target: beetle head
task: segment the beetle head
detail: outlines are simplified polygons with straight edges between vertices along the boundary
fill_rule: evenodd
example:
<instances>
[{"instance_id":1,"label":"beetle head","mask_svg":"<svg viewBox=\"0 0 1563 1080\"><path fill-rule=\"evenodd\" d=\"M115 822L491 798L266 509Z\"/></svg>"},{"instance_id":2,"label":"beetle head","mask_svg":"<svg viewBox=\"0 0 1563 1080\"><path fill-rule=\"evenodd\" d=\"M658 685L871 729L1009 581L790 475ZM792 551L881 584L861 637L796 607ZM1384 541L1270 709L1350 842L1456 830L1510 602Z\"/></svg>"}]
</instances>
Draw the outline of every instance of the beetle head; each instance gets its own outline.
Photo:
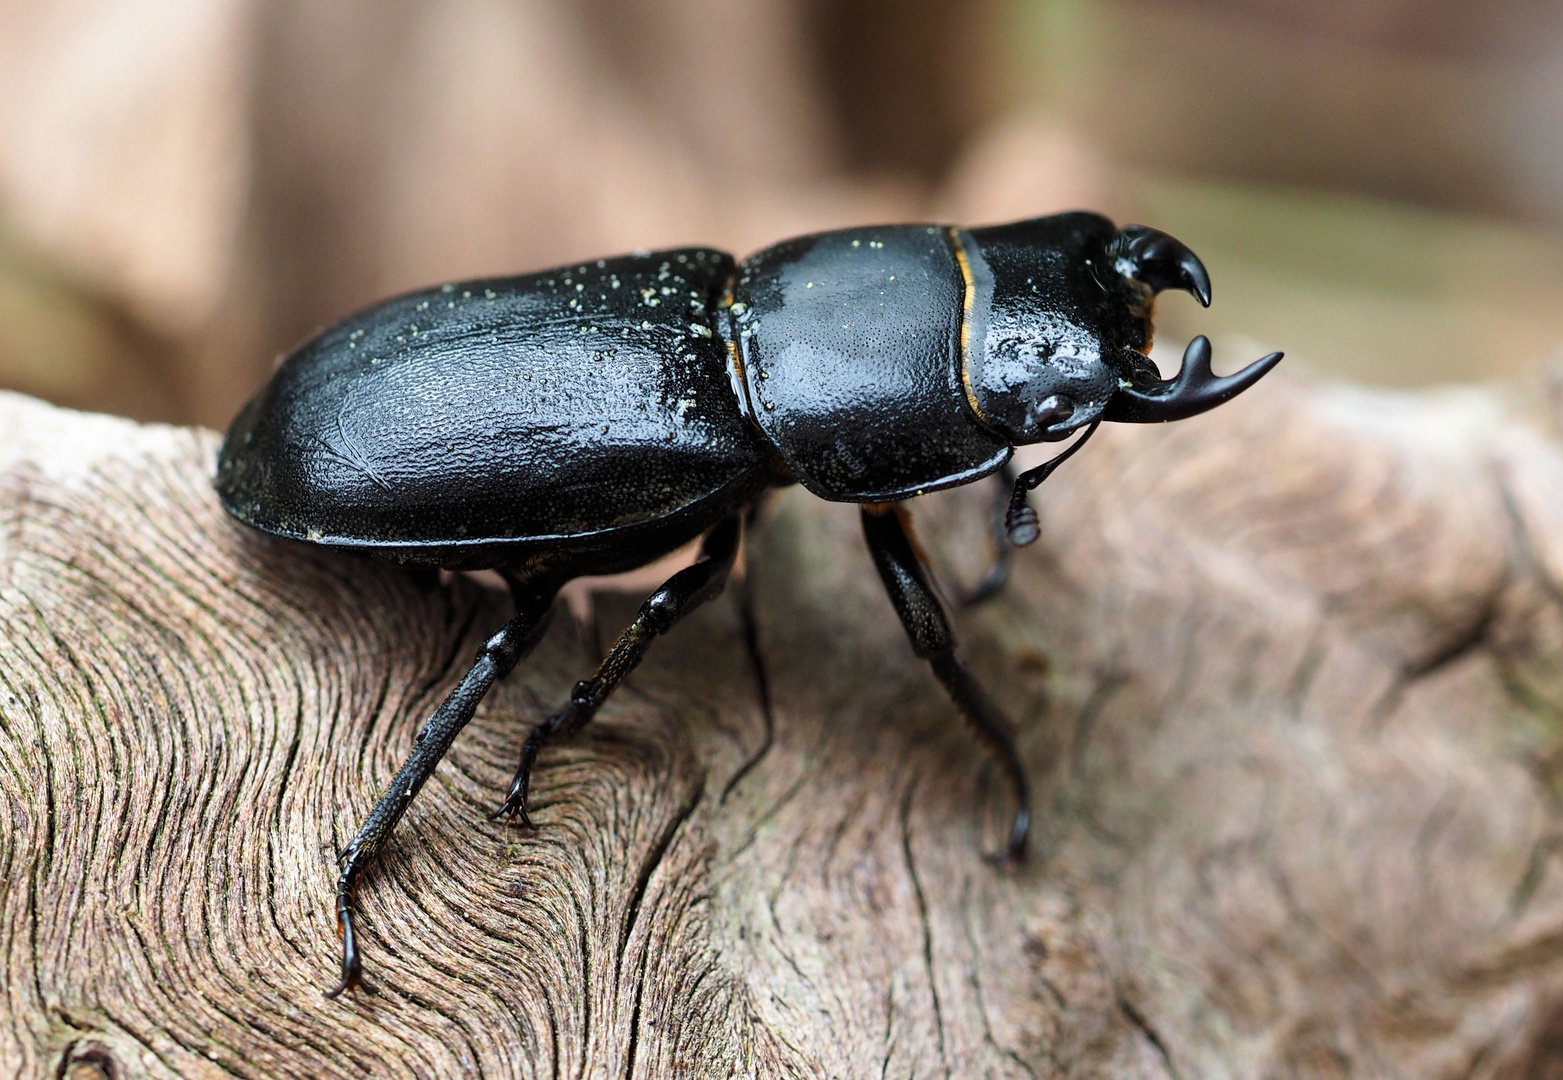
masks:
<instances>
[{"instance_id":1,"label":"beetle head","mask_svg":"<svg viewBox=\"0 0 1563 1080\"><path fill-rule=\"evenodd\" d=\"M1155 294L1171 287L1186 291L1208 307L1210 282L1202 263L1186 246L1159 230L1132 225L1120 230L1100 214L1071 213L971 231L961 236L972 293L965 333L963 383L977 415L1016 444L1058 440L1098 419L1125 422L1157 422L1190 416L1221 403L1252 384L1281 358L1275 353L1228 378L1212 375L1208 340L1195 338L1176 379L1162 380L1147 354L1152 340L1151 318Z\"/></svg>"}]
</instances>

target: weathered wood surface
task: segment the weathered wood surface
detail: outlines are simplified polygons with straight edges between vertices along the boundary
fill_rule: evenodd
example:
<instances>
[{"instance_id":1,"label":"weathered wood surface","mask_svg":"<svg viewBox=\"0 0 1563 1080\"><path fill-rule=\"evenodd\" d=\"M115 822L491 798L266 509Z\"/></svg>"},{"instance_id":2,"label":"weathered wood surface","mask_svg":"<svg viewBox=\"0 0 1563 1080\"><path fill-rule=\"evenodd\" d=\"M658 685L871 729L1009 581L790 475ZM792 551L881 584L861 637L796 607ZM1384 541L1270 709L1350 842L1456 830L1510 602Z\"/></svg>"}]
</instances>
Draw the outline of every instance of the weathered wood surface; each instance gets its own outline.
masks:
<instances>
[{"instance_id":1,"label":"weathered wood surface","mask_svg":"<svg viewBox=\"0 0 1563 1080\"><path fill-rule=\"evenodd\" d=\"M369 990L341 1003L323 1000L338 954L330 907L334 857L409 747L417 725L508 611L504 597L466 581L430 588L395 568L274 544L228 524L208 487L214 435L70 413L0 395L0 952L6 965L0 1071L27 1076L1517 1077L1558 1075L1563 1056L1563 457L1545 395L1468 391L1401 397L1312 384L1282 375L1209 417L1163 428L1108 430L1042 490L1043 542L1023 554L1006 597L958 620L967 656L1014 717L1038 795L1032 860L1018 870L989 864L1008 806L1001 778L906 646L859 542L854 511L789 491L773 505L746 550L757 649L746 650L737 588L673 633L580 739L541 758L533 834L489 821L525 732L593 663L587 637L565 616L460 738L361 893ZM978 573L987 491L960 491L917 508L947 580ZM633 610L617 597L597 605L606 633Z\"/></svg>"}]
</instances>

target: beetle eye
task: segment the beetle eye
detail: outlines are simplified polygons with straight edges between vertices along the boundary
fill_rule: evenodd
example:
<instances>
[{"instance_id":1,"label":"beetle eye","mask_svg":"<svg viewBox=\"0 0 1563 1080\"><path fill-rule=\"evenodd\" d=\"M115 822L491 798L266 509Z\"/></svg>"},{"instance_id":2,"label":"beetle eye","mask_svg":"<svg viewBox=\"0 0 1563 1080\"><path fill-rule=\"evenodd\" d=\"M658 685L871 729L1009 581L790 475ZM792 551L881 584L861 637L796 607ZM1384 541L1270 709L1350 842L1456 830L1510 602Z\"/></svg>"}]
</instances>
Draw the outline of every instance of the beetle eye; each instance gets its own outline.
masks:
<instances>
[{"instance_id":1,"label":"beetle eye","mask_svg":"<svg viewBox=\"0 0 1563 1080\"><path fill-rule=\"evenodd\" d=\"M1075 411L1075 404L1063 395L1053 394L1045 398L1036 405L1031 422L1037 427L1046 428L1069 419Z\"/></svg>"}]
</instances>

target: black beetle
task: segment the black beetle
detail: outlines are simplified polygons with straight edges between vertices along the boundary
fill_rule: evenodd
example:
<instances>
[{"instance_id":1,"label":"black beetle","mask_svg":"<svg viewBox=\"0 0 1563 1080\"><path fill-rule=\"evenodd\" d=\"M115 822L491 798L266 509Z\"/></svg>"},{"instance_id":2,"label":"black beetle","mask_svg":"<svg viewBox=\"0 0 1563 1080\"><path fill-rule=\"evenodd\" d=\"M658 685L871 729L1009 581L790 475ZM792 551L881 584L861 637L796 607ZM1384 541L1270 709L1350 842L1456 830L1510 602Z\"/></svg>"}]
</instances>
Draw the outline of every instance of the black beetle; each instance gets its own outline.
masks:
<instances>
[{"instance_id":1,"label":"black beetle","mask_svg":"<svg viewBox=\"0 0 1563 1080\"><path fill-rule=\"evenodd\" d=\"M824 499L861 503L865 540L913 646L1005 765L1018 805L1007 853L1021 855L1029 826L1028 785L1007 724L955 657L953 636L900 500L999 473L1006 480L1008 542L1023 546L1038 534L1026 496L1104 420L1146 423L1188 418L1253 385L1281 356L1275 352L1229 378L1214 377L1205 338L1190 343L1177 378L1162 381L1148 358L1153 294L1174 286L1210 303L1209 277L1196 255L1165 233L1079 212L971 230L922 224L855 228L789 239L738 262L724 252L694 248L617 257L530 275L446 285L383 302L318 335L294 352L233 422L220 451L215 485L228 512L244 524L280 537L446 569L496 568L511 587L516 615L483 645L473 666L421 730L414 749L341 857L336 907L345 948L337 996L361 978L350 903L356 881L483 697L541 638L558 589L572 578L639 568L704 535L700 557L653 592L590 679L577 683L567 704L530 732L502 813L527 821L528 777L541 746L582 728L657 637L722 589L738 549L743 512L767 489L797 482ZM1061 440L1084 427L1085 433L1053 460L1017 477L1008 467L1014 445ZM1002 581L1002 560L979 591L986 596Z\"/></svg>"}]
</instances>

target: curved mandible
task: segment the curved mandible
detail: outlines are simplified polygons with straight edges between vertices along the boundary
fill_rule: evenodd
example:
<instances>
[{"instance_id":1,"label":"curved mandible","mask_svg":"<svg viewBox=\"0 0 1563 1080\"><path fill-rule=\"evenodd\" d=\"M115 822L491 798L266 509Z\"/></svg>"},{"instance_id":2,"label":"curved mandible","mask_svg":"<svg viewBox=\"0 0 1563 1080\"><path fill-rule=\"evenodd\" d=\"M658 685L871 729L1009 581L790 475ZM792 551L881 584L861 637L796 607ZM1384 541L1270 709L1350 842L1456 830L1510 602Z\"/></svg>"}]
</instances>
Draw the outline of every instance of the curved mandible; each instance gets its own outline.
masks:
<instances>
[{"instance_id":1,"label":"curved mandible","mask_svg":"<svg viewBox=\"0 0 1563 1080\"><path fill-rule=\"evenodd\" d=\"M1112 248L1117 260L1116 268L1120 273L1144 283L1156 294L1172 287L1190 293L1206 308L1211 303L1211 286L1208 274L1200 259L1182 242L1162 231L1144 225L1128 225L1121 230Z\"/></svg>"},{"instance_id":2,"label":"curved mandible","mask_svg":"<svg viewBox=\"0 0 1563 1080\"><path fill-rule=\"evenodd\" d=\"M1124 384L1110 399L1102 414L1103 420L1122 423L1157 423L1186 419L1221 404L1253 385L1279 362L1284 354L1280 352L1271 353L1230 376L1216 378L1211 369L1212 350L1207 338L1201 334L1187 345L1179 372L1173 379L1162 381L1146 390Z\"/></svg>"}]
</instances>

